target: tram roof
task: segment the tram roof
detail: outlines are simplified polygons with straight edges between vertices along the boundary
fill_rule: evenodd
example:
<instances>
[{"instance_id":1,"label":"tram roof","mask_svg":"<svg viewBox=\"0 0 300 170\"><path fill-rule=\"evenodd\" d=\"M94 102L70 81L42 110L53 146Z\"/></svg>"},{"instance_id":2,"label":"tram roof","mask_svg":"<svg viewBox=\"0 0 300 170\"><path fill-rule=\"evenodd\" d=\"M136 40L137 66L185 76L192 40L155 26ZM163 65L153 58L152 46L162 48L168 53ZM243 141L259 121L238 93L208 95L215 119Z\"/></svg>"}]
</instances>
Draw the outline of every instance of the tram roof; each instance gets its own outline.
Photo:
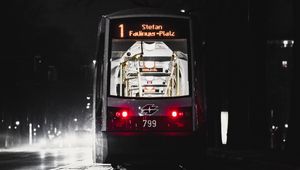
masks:
<instances>
[{"instance_id":1,"label":"tram roof","mask_svg":"<svg viewBox=\"0 0 300 170\"><path fill-rule=\"evenodd\" d=\"M130 9L118 11L107 15L104 15L109 18L120 18L137 17L168 17L189 18L189 16L187 14L172 10L163 9L153 8L133 8L135 9Z\"/></svg>"}]
</instances>

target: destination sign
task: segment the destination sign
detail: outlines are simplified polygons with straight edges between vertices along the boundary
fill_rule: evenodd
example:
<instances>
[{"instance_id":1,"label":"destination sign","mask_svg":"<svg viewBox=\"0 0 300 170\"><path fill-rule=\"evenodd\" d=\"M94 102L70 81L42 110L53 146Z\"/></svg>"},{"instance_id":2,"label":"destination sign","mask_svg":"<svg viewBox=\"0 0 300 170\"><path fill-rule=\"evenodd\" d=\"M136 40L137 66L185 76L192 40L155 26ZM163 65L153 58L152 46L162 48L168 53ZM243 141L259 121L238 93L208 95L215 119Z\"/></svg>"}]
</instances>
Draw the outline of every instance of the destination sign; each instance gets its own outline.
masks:
<instances>
[{"instance_id":1,"label":"destination sign","mask_svg":"<svg viewBox=\"0 0 300 170\"><path fill-rule=\"evenodd\" d=\"M111 27L112 38L125 39L164 39L181 38L185 38L187 37L188 27L188 20L184 19L166 18L128 18L124 19L120 19L112 20Z\"/></svg>"}]
</instances>

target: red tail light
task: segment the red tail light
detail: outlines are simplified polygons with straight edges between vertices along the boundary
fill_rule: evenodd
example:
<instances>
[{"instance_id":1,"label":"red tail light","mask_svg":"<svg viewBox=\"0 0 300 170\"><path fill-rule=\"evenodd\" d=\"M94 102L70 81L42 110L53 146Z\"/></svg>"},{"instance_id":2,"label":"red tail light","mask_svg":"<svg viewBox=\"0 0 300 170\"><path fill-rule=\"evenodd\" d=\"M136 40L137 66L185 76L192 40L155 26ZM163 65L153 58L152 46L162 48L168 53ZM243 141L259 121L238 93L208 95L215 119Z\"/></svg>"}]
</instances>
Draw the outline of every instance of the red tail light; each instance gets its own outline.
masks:
<instances>
[{"instance_id":1,"label":"red tail light","mask_svg":"<svg viewBox=\"0 0 300 170\"><path fill-rule=\"evenodd\" d=\"M119 118L120 116L121 118L121 113L120 112L116 112L115 115L115 116Z\"/></svg>"},{"instance_id":2,"label":"red tail light","mask_svg":"<svg viewBox=\"0 0 300 170\"><path fill-rule=\"evenodd\" d=\"M117 111L115 114L116 117L121 118L119 117L126 118L128 115L128 111L124 110L122 111Z\"/></svg>"},{"instance_id":3,"label":"red tail light","mask_svg":"<svg viewBox=\"0 0 300 170\"><path fill-rule=\"evenodd\" d=\"M183 117L184 116L184 112L175 110L171 111L171 117L174 118Z\"/></svg>"},{"instance_id":4,"label":"red tail light","mask_svg":"<svg viewBox=\"0 0 300 170\"><path fill-rule=\"evenodd\" d=\"M126 118L128 116L128 112L126 111L122 111L121 117L122 116L124 118Z\"/></svg>"},{"instance_id":5,"label":"red tail light","mask_svg":"<svg viewBox=\"0 0 300 170\"><path fill-rule=\"evenodd\" d=\"M176 118L178 115L177 111L172 111L171 117L172 116L174 118Z\"/></svg>"}]
</instances>

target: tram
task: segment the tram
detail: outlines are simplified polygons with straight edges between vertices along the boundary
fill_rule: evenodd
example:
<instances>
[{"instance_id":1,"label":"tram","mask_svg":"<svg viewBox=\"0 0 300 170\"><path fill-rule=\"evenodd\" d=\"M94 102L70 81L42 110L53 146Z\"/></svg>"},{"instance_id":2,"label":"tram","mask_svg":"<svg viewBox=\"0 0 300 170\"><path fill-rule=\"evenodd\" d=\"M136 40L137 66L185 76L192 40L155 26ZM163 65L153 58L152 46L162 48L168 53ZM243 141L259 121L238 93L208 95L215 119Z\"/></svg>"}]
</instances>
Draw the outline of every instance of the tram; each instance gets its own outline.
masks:
<instances>
[{"instance_id":1,"label":"tram","mask_svg":"<svg viewBox=\"0 0 300 170\"><path fill-rule=\"evenodd\" d=\"M143 157L154 159L192 163L202 156L205 150L205 118L204 95L201 63L200 56L195 56L192 31L192 18L183 14L164 12L152 9L133 9L102 16L98 29L97 46L93 93L94 103L93 107L95 138L94 154L96 162L107 163L114 165L133 157L135 159Z\"/></svg>"}]
</instances>

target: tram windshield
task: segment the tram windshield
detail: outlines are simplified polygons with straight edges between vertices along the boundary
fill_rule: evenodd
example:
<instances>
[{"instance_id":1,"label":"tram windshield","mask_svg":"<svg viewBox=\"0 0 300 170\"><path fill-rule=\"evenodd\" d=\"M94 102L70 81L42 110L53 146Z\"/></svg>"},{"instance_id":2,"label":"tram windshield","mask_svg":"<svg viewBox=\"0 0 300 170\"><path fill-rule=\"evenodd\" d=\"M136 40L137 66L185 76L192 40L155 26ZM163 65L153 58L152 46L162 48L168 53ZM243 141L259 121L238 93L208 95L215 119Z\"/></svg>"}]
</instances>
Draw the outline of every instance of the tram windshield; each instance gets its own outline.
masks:
<instances>
[{"instance_id":1,"label":"tram windshield","mask_svg":"<svg viewBox=\"0 0 300 170\"><path fill-rule=\"evenodd\" d=\"M110 96L129 97L133 98L138 97L148 98L159 97L170 97L189 96L189 72L188 63L189 59L187 51L187 39L171 39L147 40L119 39L112 39L110 59Z\"/></svg>"}]
</instances>

